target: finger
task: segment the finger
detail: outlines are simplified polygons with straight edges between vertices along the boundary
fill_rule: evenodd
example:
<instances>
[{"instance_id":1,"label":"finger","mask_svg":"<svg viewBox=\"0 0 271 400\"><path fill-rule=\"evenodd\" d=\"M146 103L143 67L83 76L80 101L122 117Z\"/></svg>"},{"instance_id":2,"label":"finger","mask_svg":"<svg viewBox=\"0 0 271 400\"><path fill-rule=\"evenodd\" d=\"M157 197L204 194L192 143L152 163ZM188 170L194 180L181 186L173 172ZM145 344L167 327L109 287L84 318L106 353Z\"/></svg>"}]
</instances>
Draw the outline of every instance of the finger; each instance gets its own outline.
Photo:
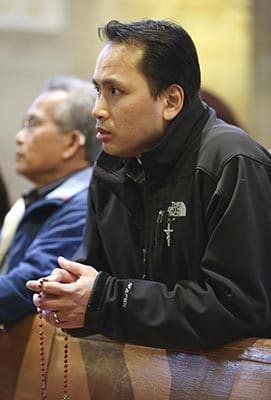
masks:
<instances>
[{"instance_id":1,"label":"finger","mask_svg":"<svg viewBox=\"0 0 271 400\"><path fill-rule=\"evenodd\" d=\"M60 316L58 311L50 310L42 310L42 317L50 324L56 327L61 327L61 323L65 321L61 321Z\"/></svg>"},{"instance_id":2,"label":"finger","mask_svg":"<svg viewBox=\"0 0 271 400\"><path fill-rule=\"evenodd\" d=\"M49 275L48 277L37 279L39 280L30 280L25 283L26 287L31 290L37 292L39 292L44 289L43 288L44 283L52 279ZM42 286L41 284L42 281Z\"/></svg>"},{"instance_id":3,"label":"finger","mask_svg":"<svg viewBox=\"0 0 271 400\"><path fill-rule=\"evenodd\" d=\"M41 291L40 290L40 280L30 280L26 282L26 287L31 290L37 292Z\"/></svg>"},{"instance_id":4,"label":"finger","mask_svg":"<svg viewBox=\"0 0 271 400\"><path fill-rule=\"evenodd\" d=\"M48 298L47 296L41 304L42 309L45 309L50 311L57 310L69 309L70 307L69 298L67 297L53 297L49 296Z\"/></svg>"},{"instance_id":5,"label":"finger","mask_svg":"<svg viewBox=\"0 0 271 400\"><path fill-rule=\"evenodd\" d=\"M42 289L43 293L49 296L45 298L56 298L63 295L67 294L68 291L69 293L69 286L73 283L69 284L60 282L52 281L44 281L43 284Z\"/></svg>"},{"instance_id":6,"label":"finger","mask_svg":"<svg viewBox=\"0 0 271 400\"><path fill-rule=\"evenodd\" d=\"M77 277L82 275L85 271L92 267L87 266L83 264L69 260L61 256L59 257L58 258L58 262L61 267L62 268L77 276Z\"/></svg>"},{"instance_id":7,"label":"finger","mask_svg":"<svg viewBox=\"0 0 271 400\"><path fill-rule=\"evenodd\" d=\"M78 277L62 268L56 268L52 273L50 276L50 279L47 280L52 280L64 283L70 283L75 281Z\"/></svg>"},{"instance_id":8,"label":"finger","mask_svg":"<svg viewBox=\"0 0 271 400\"><path fill-rule=\"evenodd\" d=\"M61 304L61 302L58 297L50 295L46 293L42 292L38 293L35 293L32 298L34 305L39 309L46 309L51 310L56 309L59 303Z\"/></svg>"},{"instance_id":9,"label":"finger","mask_svg":"<svg viewBox=\"0 0 271 400\"><path fill-rule=\"evenodd\" d=\"M45 319L47 318L47 316L52 312L50 310L42 309L41 312L42 317Z\"/></svg>"},{"instance_id":10,"label":"finger","mask_svg":"<svg viewBox=\"0 0 271 400\"><path fill-rule=\"evenodd\" d=\"M35 280L30 280L25 283L27 284L25 284L27 288L33 291L39 292L41 291L41 287L43 287L43 283L46 281L52 280L56 280L56 279L59 275L59 273L55 269L50 276L44 277L39 278L41 279ZM41 281L43 281L42 285L41 286ZM60 271L61 271L61 269L57 269Z\"/></svg>"},{"instance_id":11,"label":"finger","mask_svg":"<svg viewBox=\"0 0 271 400\"><path fill-rule=\"evenodd\" d=\"M80 318L73 318L65 317L65 314L58 310L58 311L53 310L51 311L46 310L46 314L44 314L44 319L50 324L56 327L64 329L73 328L82 328L84 325L84 319Z\"/></svg>"},{"instance_id":12,"label":"finger","mask_svg":"<svg viewBox=\"0 0 271 400\"><path fill-rule=\"evenodd\" d=\"M55 268L51 273L51 275L49 277L50 280L57 281L62 281L62 276L64 272L61 268Z\"/></svg>"},{"instance_id":13,"label":"finger","mask_svg":"<svg viewBox=\"0 0 271 400\"><path fill-rule=\"evenodd\" d=\"M35 306L38 307L39 307L41 301L40 299L40 295L36 293L34 294L32 299Z\"/></svg>"},{"instance_id":14,"label":"finger","mask_svg":"<svg viewBox=\"0 0 271 400\"><path fill-rule=\"evenodd\" d=\"M49 280L50 282L55 281L59 282L68 283L74 282L74 275L69 273L69 272L60 268L57 268L52 271L51 275L45 278L42 278L38 280L30 280L26 282L26 287L31 290L34 291L39 292L40 290L40 283L41 279L46 279L47 283Z\"/></svg>"}]
</instances>

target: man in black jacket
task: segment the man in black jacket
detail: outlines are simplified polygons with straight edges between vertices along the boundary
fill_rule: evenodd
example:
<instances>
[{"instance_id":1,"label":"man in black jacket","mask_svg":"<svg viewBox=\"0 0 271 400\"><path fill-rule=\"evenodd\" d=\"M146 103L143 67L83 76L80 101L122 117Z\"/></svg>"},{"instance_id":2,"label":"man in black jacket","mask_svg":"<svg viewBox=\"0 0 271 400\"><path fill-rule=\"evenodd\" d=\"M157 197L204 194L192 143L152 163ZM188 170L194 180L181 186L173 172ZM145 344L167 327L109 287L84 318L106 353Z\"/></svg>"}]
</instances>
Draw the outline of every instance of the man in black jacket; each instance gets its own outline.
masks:
<instances>
[{"instance_id":1,"label":"man in black jacket","mask_svg":"<svg viewBox=\"0 0 271 400\"><path fill-rule=\"evenodd\" d=\"M93 79L98 93L93 113L97 121L97 137L103 148L96 165L89 200L89 213L84 240L75 262L59 257L59 266L43 285L43 301L41 305L47 322L66 329L77 336L98 333L127 342L145 345L172 348L184 346L209 346L248 336L260 336L267 337L271 335L271 302L270 293L271 271L271 247L269 243L271 235L271 159L269 153L240 129L217 119L214 111L202 103L199 97L200 83L200 71L196 49L189 35L178 25L165 21L145 20L126 24L112 20L99 31L108 41L98 57ZM28 288L38 291L38 281L29 281Z\"/></svg>"}]
</instances>

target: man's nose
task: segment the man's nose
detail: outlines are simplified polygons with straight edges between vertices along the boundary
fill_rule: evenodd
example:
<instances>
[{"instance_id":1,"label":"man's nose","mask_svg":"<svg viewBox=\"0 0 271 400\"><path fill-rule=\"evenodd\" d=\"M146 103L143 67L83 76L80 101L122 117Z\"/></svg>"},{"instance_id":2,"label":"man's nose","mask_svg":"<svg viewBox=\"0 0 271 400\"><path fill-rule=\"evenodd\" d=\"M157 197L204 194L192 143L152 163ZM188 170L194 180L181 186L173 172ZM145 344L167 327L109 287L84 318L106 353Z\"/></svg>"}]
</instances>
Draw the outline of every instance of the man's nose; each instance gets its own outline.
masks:
<instances>
[{"instance_id":1,"label":"man's nose","mask_svg":"<svg viewBox=\"0 0 271 400\"><path fill-rule=\"evenodd\" d=\"M101 95L96 98L95 104L92 110L92 116L96 119L105 119L108 115L109 114L107 105L102 95Z\"/></svg>"},{"instance_id":2,"label":"man's nose","mask_svg":"<svg viewBox=\"0 0 271 400\"><path fill-rule=\"evenodd\" d=\"M26 130L27 129L23 128L19 130L15 136L15 140L16 144L22 144L25 140L26 134Z\"/></svg>"}]
</instances>

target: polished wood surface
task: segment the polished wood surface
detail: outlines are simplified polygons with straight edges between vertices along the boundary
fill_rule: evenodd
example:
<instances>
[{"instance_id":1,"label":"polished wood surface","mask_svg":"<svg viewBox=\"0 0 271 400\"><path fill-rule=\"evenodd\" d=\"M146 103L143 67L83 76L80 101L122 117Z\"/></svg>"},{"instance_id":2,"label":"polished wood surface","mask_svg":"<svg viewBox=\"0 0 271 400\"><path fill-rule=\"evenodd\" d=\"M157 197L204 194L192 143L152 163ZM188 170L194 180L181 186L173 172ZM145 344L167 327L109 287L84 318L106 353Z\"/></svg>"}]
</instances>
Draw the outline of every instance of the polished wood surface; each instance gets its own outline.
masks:
<instances>
[{"instance_id":1,"label":"polished wood surface","mask_svg":"<svg viewBox=\"0 0 271 400\"><path fill-rule=\"evenodd\" d=\"M69 337L69 400L227 400L271 400L271 339L263 339L249 338L212 349L201 351L176 350L172 351L113 342L100 335L79 339ZM0 400L38 400L40 396L38 318L29 317L11 326L5 333L0 334ZM48 400L60 400L63 384L63 334L61 330L55 329L44 323L48 374Z\"/></svg>"}]
</instances>

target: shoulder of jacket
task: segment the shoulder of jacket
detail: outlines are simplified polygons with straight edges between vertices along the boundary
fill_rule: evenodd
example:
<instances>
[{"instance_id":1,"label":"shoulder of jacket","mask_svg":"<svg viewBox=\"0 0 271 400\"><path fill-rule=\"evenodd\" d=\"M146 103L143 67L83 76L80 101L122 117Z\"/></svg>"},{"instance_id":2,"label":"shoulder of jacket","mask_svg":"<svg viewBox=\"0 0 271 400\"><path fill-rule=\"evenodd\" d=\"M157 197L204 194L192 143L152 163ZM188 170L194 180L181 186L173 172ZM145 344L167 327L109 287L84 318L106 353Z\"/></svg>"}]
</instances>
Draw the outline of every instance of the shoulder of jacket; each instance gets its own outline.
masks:
<instances>
[{"instance_id":1,"label":"shoulder of jacket","mask_svg":"<svg viewBox=\"0 0 271 400\"><path fill-rule=\"evenodd\" d=\"M86 188L74 194L73 196L65 198L66 197L60 198L43 198L35 202L26 209L23 219L34 218L37 213L39 215L38 219L42 219L40 217L41 214L44 218L43 219L45 220L54 214L57 213L67 212L67 210L76 211L74 210L82 211L82 214L86 212L87 205L88 189Z\"/></svg>"},{"instance_id":2,"label":"shoulder of jacket","mask_svg":"<svg viewBox=\"0 0 271 400\"><path fill-rule=\"evenodd\" d=\"M226 164L234 158L239 157L252 160L256 162L264 164L271 167L271 156L269 152L249 136L246 132L239 128L225 123L219 120L215 120L216 122L210 125L206 124L202 134L202 139L198 155L197 168L202 169L214 175L219 175Z\"/></svg>"}]
</instances>

